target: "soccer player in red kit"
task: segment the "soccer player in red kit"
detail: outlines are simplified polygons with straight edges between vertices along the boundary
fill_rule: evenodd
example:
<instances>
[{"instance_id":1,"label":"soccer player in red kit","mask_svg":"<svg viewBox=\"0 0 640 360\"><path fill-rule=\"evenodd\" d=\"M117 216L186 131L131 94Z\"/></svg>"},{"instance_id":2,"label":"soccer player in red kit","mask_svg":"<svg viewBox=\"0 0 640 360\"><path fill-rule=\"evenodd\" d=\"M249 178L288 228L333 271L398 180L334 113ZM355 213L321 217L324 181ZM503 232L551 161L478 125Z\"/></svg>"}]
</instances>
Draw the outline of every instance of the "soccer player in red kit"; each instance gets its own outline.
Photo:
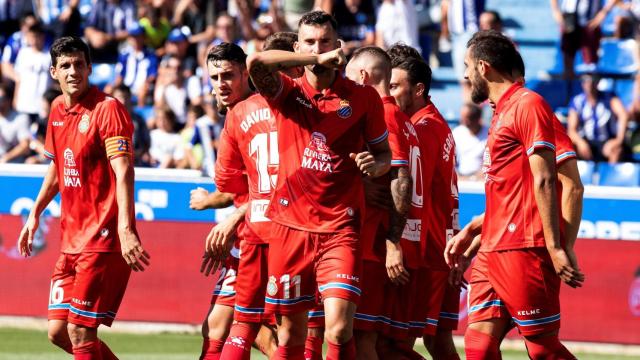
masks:
<instances>
[{"instance_id":1,"label":"soccer player in red kit","mask_svg":"<svg viewBox=\"0 0 640 360\"><path fill-rule=\"evenodd\" d=\"M325 338L328 343L328 359L353 359L355 355L352 328L353 317L360 292L360 268L361 254L358 238L363 202L361 171L374 178L385 174L390 168L390 153L382 103L376 91L372 87L358 85L342 76L336 69L344 65L345 61L336 32L337 25L332 16L318 10L304 15L300 21L295 53L274 50L252 54L247 61L250 75L259 92L267 99L276 118L280 159L277 184L266 214L274 223L270 240L269 269L266 303L278 316L278 350L274 358L303 359L307 312L314 305L316 290L323 297L325 318ZM305 66L305 75L294 80L277 71L295 66ZM370 151L362 151L366 143Z\"/></svg>"},{"instance_id":2,"label":"soccer player in red kit","mask_svg":"<svg viewBox=\"0 0 640 360\"><path fill-rule=\"evenodd\" d=\"M142 247L135 227L134 198L134 177L132 147L133 124L123 105L90 85L88 81L91 65L88 46L78 37L61 37L51 47L51 76L59 82L63 94L52 103L45 143L45 154L52 160L33 208L19 238L19 250L25 256L30 255L33 237L37 229L40 214L59 191L62 200L61 219L62 241L61 254L52 275L49 304L49 339L56 345L74 355L74 359L117 359L105 343L98 338L97 329L100 324L111 326L125 292L131 269L142 272L149 263L149 255Z\"/></svg>"},{"instance_id":3,"label":"soccer player in red kit","mask_svg":"<svg viewBox=\"0 0 640 360\"><path fill-rule=\"evenodd\" d=\"M271 231L271 222L264 214L270 199L277 175L276 171L279 159L277 131L274 117L266 100L260 94L253 94L248 98L233 105L232 109L227 113L216 164L216 185L220 191L232 193L244 191L246 184L237 181L246 172L248 178L249 204L246 211L245 220L246 225L240 246L241 255L236 280L236 291L234 321L222 352L221 359L237 360L249 358L252 344L262 324L271 320L272 314L265 313L264 305L267 276L268 239ZM279 50L292 51L298 34L281 32L269 36L265 41L264 50ZM302 68L292 68L287 70L287 74L293 78L300 77ZM233 66L245 68L244 62Z\"/></svg>"},{"instance_id":4,"label":"soccer player in red kit","mask_svg":"<svg viewBox=\"0 0 640 360\"><path fill-rule=\"evenodd\" d=\"M402 267L401 252L393 252L400 240L406 221L406 217L411 200L411 175L408 167L409 163L408 152L409 148L408 139L412 131L407 128L409 118L402 112L389 92L389 85L391 74L391 59L385 51L377 47L364 47L356 50L347 65L345 73L348 78L360 84L373 86L382 99L389 136L389 144L392 153L391 164L392 168L388 175L366 181L365 188L366 207L364 213L364 221L360 236L360 240L363 254L362 298L367 300L361 302L355 315L354 323L357 359L378 359L376 348L378 333L381 329L380 318L385 315L385 304L388 299L385 294L388 285L384 279L387 278L386 257L395 255L394 262L388 271L396 271ZM392 195L393 205L389 210L387 205L379 202L375 194L381 186L383 192ZM392 247L391 251L386 251L387 246Z\"/></svg>"},{"instance_id":5,"label":"soccer player in red kit","mask_svg":"<svg viewBox=\"0 0 640 360\"><path fill-rule=\"evenodd\" d=\"M425 346L434 358L443 359L459 359L452 340L452 330L456 329L459 298L459 292L448 285L449 268L442 257L446 241L459 230L458 219L458 201L457 178L455 171L455 145L450 128L428 96L431 80L431 70L421 58L409 57L395 57L391 83L391 91L403 111L410 117L419 141L419 145L411 148L410 155L415 186L412 192L412 207L402 238L407 256L407 265L412 271L412 280L408 296L411 300L406 307L411 308L409 318L409 337L423 337ZM440 321L442 317L455 318L451 325L444 326Z\"/></svg>"},{"instance_id":6,"label":"soccer player in red kit","mask_svg":"<svg viewBox=\"0 0 640 360\"><path fill-rule=\"evenodd\" d=\"M525 339L529 356L534 359L572 359L576 358L558 341L560 322L559 291L560 281L571 283L582 281L583 276L572 264L562 244L560 229L560 216L556 191L556 139L552 110L540 96L516 82L512 74L513 63L517 60L517 52L510 40L496 31L480 31L469 42L465 60L466 76L472 83L472 101L479 103L488 99L496 105L484 159L486 206L479 257L485 257L487 286L483 291L495 293L496 300L483 305L504 309L489 319L470 323L465 336L465 349L468 359L499 358L499 340L513 320ZM470 298L475 296L476 287L472 286Z\"/></svg>"}]
</instances>

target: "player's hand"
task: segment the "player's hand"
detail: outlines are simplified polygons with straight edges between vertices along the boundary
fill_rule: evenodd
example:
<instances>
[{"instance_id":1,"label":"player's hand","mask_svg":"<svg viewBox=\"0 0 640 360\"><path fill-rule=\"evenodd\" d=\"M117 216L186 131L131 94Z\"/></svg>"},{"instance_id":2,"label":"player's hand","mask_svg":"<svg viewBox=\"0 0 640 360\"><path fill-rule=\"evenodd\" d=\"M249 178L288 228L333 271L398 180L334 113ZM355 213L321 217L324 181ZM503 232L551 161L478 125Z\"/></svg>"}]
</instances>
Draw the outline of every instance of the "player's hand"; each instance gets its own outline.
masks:
<instances>
[{"instance_id":1,"label":"player's hand","mask_svg":"<svg viewBox=\"0 0 640 360\"><path fill-rule=\"evenodd\" d=\"M121 245L122 255L129 266L135 271L144 271L150 264L150 256L142 246L137 234L130 230L119 230L119 237Z\"/></svg>"},{"instance_id":2,"label":"player's hand","mask_svg":"<svg viewBox=\"0 0 640 360\"><path fill-rule=\"evenodd\" d=\"M457 261L451 269L450 271L448 280L450 285L458 289L463 288L467 288L468 283L464 277L464 274L470 265L471 259L463 254L457 257Z\"/></svg>"},{"instance_id":3,"label":"player's hand","mask_svg":"<svg viewBox=\"0 0 640 360\"><path fill-rule=\"evenodd\" d=\"M18 249L20 254L25 257L30 256L32 251L32 246L35 234L39 226L39 216L32 216L30 215L27 220L23 227L19 236L18 243Z\"/></svg>"},{"instance_id":4,"label":"player's hand","mask_svg":"<svg viewBox=\"0 0 640 360\"><path fill-rule=\"evenodd\" d=\"M379 173L379 167L374 156L368 151L364 151L359 153L350 153L350 158L354 160L357 166L364 174L368 176L375 177L379 176L378 171Z\"/></svg>"},{"instance_id":5,"label":"player's hand","mask_svg":"<svg viewBox=\"0 0 640 360\"><path fill-rule=\"evenodd\" d=\"M384 184L380 184L375 182L369 177L365 177L363 180L365 200L367 205L383 209L389 209L393 206L393 202L389 186Z\"/></svg>"},{"instance_id":6,"label":"player's hand","mask_svg":"<svg viewBox=\"0 0 640 360\"><path fill-rule=\"evenodd\" d=\"M463 255L473 241L473 237L466 231L460 231L455 235L446 243L444 253L445 262L452 268L459 262L458 258Z\"/></svg>"},{"instance_id":7,"label":"player's hand","mask_svg":"<svg viewBox=\"0 0 640 360\"><path fill-rule=\"evenodd\" d=\"M212 257L219 258L227 255L235 239L235 234L236 228L235 224L227 219L224 220L213 227L207 236L205 243L205 252L210 253Z\"/></svg>"},{"instance_id":8,"label":"player's hand","mask_svg":"<svg viewBox=\"0 0 640 360\"><path fill-rule=\"evenodd\" d=\"M212 253L205 251L203 255L200 271L202 273L206 276L213 274L220 268L221 268L226 260L226 256L224 257L215 257Z\"/></svg>"},{"instance_id":9,"label":"player's hand","mask_svg":"<svg viewBox=\"0 0 640 360\"><path fill-rule=\"evenodd\" d=\"M561 279L564 282L568 285L574 288L581 287L585 278L583 273L581 273L579 269L573 267L569 258L569 257L563 248L550 248L548 250L556 273Z\"/></svg>"},{"instance_id":10,"label":"player's hand","mask_svg":"<svg viewBox=\"0 0 640 360\"><path fill-rule=\"evenodd\" d=\"M342 48L338 48L331 51L325 53L319 54L317 60L319 65L329 68L333 68L337 69L343 67L347 62L346 57Z\"/></svg>"},{"instance_id":11,"label":"player's hand","mask_svg":"<svg viewBox=\"0 0 640 360\"><path fill-rule=\"evenodd\" d=\"M400 243L394 243L386 239L386 267L388 276L392 283L400 285L403 285L409 282L409 276L410 276L403 263L403 258L402 249Z\"/></svg>"},{"instance_id":12,"label":"player's hand","mask_svg":"<svg viewBox=\"0 0 640 360\"><path fill-rule=\"evenodd\" d=\"M206 189L199 187L190 191L190 200L189 205L191 209L196 210L203 210L207 209L206 201L209 193Z\"/></svg>"}]
</instances>

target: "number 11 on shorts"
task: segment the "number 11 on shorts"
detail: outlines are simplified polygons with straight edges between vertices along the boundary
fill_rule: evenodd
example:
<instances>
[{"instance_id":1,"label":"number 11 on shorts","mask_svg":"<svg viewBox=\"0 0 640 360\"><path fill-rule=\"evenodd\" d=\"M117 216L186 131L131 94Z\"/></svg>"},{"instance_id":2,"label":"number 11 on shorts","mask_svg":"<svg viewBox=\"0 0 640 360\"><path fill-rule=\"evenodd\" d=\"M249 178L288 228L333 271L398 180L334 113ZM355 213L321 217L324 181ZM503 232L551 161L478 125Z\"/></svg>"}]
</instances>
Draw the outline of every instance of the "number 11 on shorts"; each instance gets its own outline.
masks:
<instances>
[{"instance_id":1,"label":"number 11 on shorts","mask_svg":"<svg viewBox=\"0 0 640 360\"><path fill-rule=\"evenodd\" d=\"M283 286L283 299L290 299L290 289L292 284L295 288L295 298L299 298L301 293L300 287L301 281L301 275L295 275L292 279L289 274L285 274L280 277L280 282Z\"/></svg>"}]
</instances>

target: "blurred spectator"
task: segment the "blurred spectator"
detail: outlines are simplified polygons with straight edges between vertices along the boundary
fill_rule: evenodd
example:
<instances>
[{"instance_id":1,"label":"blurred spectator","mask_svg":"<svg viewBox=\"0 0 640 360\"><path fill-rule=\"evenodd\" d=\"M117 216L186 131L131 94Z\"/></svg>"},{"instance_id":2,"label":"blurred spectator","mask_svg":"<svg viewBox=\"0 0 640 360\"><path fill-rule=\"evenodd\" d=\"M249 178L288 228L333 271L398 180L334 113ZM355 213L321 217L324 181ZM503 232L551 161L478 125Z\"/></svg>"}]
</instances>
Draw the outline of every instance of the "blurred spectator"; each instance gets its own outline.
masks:
<instances>
[{"instance_id":1,"label":"blurred spectator","mask_svg":"<svg viewBox=\"0 0 640 360\"><path fill-rule=\"evenodd\" d=\"M185 79L181 61L178 57L171 56L161 64L155 88L154 97L154 102L156 106L168 106L175 115L180 129L184 126L186 120L187 104L201 105L202 101L202 87L199 79L195 75Z\"/></svg>"},{"instance_id":2,"label":"blurred spectator","mask_svg":"<svg viewBox=\"0 0 640 360\"><path fill-rule=\"evenodd\" d=\"M11 93L6 85L0 83L0 163L13 162L22 162L24 158L29 152L29 142L30 138L29 121L28 117L13 110L11 106Z\"/></svg>"},{"instance_id":3,"label":"blurred spectator","mask_svg":"<svg viewBox=\"0 0 640 360\"><path fill-rule=\"evenodd\" d=\"M209 43L214 39L216 32L215 26L216 8L217 1L197 0L178 0L173 15L172 24L177 27L184 26L189 28L191 32L189 42L195 44L200 42Z\"/></svg>"},{"instance_id":4,"label":"blurred spectator","mask_svg":"<svg viewBox=\"0 0 640 360\"><path fill-rule=\"evenodd\" d=\"M483 158L488 135L488 127L482 124L482 110L478 105L471 103L467 103L461 108L460 119L460 125L456 126L452 132L456 145L456 151L457 169L460 179L476 180L480 180L482 174L481 170L483 162Z\"/></svg>"},{"instance_id":5,"label":"blurred spectator","mask_svg":"<svg viewBox=\"0 0 640 360\"><path fill-rule=\"evenodd\" d=\"M373 0L341 0L334 2L333 7L334 16L338 24L338 37L344 41L343 49L347 55L358 48L375 44L375 28L376 18L373 4Z\"/></svg>"},{"instance_id":6,"label":"blurred spectator","mask_svg":"<svg viewBox=\"0 0 640 360\"><path fill-rule=\"evenodd\" d=\"M16 111L28 114L34 122L42 111L42 102L35 99L40 99L48 87L51 82L49 71L51 63L50 56L45 47L45 34L41 24L37 23L27 29L26 37L27 47L21 49L17 56L15 68L16 78L14 105Z\"/></svg>"},{"instance_id":7,"label":"blurred spectator","mask_svg":"<svg viewBox=\"0 0 640 360\"><path fill-rule=\"evenodd\" d=\"M34 3L36 14L41 22L43 23L46 30L52 34L54 38L70 35L79 36L81 33L81 16L78 8L81 0L35 0Z\"/></svg>"},{"instance_id":8,"label":"blurred spectator","mask_svg":"<svg viewBox=\"0 0 640 360\"><path fill-rule=\"evenodd\" d=\"M62 93L59 89L50 88L45 91L42 100L42 110L37 121L31 124L30 128L31 138L29 146L33 153L24 162L28 164L45 164L50 162L49 158L45 156L44 146L45 142L47 125L52 103Z\"/></svg>"},{"instance_id":9,"label":"blurred spectator","mask_svg":"<svg viewBox=\"0 0 640 360\"><path fill-rule=\"evenodd\" d=\"M488 10L481 13L479 20L479 30L495 30L499 32L503 32L503 25L502 20L500 14L496 11Z\"/></svg>"},{"instance_id":10,"label":"blurred spectator","mask_svg":"<svg viewBox=\"0 0 640 360\"><path fill-rule=\"evenodd\" d=\"M624 154L624 143L628 122L628 115L620 99L613 94L600 92L597 88L598 79L591 75L582 75L581 80L583 92L572 99L568 117L568 133L574 144L579 158L585 160L593 160L597 161L608 160L611 164L621 161Z\"/></svg>"},{"instance_id":11,"label":"blurred spectator","mask_svg":"<svg viewBox=\"0 0 640 360\"><path fill-rule=\"evenodd\" d=\"M150 134L151 144L149 151L152 166L160 168L173 168L184 158L184 154L182 140L181 136L176 131L176 118L174 113L168 107L160 107L155 110L155 123L158 125L156 129L151 130Z\"/></svg>"},{"instance_id":12,"label":"blurred spectator","mask_svg":"<svg viewBox=\"0 0 640 360\"><path fill-rule=\"evenodd\" d=\"M440 40L439 45L440 51L445 52L450 49L452 58L453 66L456 76L460 83L462 88L463 101L470 101L470 85L468 81L464 79L464 58L466 50L466 44L473 34L478 31L480 14L485 11L485 5L483 0L470 1L466 0L443 0L441 4L441 9L442 15Z\"/></svg>"},{"instance_id":13,"label":"blurred spectator","mask_svg":"<svg viewBox=\"0 0 640 360\"><path fill-rule=\"evenodd\" d=\"M276 32L284 29L282 22L277 18L278 16L274 11L264 12L257 16L254 22L253 19L253 11L252 4L247 0L238 0L237 2L238 6L240 25L244 39L246 40L245 51L248 55L262 50L262 46L266 38L270 35Z\"/></svg>"},{"instance_id":14,"label":"blurred spectator","mask_svg":"<svg viewBox=\"0 0 640 360\"><path fill-rule=\"evenodd\" d=\"M29 13L33 14L34 12L32 1L24 0L0 0L0 44L4 44L11 34L19 30L19 20Z\"/></svg>"},{"instance_id":15,"label":"blurred spectator","mask_svg":"<svg viewBox=\"0 0 640 360\"><path fill-rule=\"evenodd\" d=\"M189 37L189 29L185 27L180 28L175 28L170 32L165 45L165 59L169 59L171 57L176 57L181 59L185 78L187 78L195 74L198 63L194 53L190 52Z\"/></svg>"},{"instance_id":16,"label":"blurred spectator","mask_svg":"<svg viewBox=\"0 0 640 360\"><path fill-rule=\"evenodd\" d=\"M124 41L127 36L127 29L132 27L137 21L136 5L134 0L96 0L93 5L86 24L85 35L90 46L93 63L116 63L118 54L118 45L120 41Z\"/></svg>"},{"instance_id":17,"label":"blurred spectator","mask_svg":"<svg viewBox=\"0 0 640 360\"><path fill-rule=\"evenodd\" d=\"M149 151L151 143L150 134L145 121L139 114L134 111L132 103L132 96L131 91L128 86L122 84L113 88L113 97L120 101L124 105L131 117L134 127L133 140L135 166L148 166L151 162Z\"/></svg>"},{"instance_id":18,"label":"blurred spectator","mask_svg":"<svg viewBox=\"0 0 640 360\"><path fill-rule=\"evenodd\" d=\"M116 87L123 84L130 88L134 96L134 100L138 106L145 106L148 95L157 77L158 60L154 52L145 46L145 35L144 30L140 25L136 24L128 30L127 46L120 53L118 62L116 66L116 77L114 85Z\"/></svg>"},{"instance_id":19,"label":"blurred spectator","mask_svg":"<svg viewBox=\"0 0 640 360\"><path fill-rule=\"evenodd\" d=\"M333 13L332 8L333 0L282 0L282 10L284 15L284 19L288 27L293 31L297 31L299 22L303 14L315 9L321 9L328 13Z\"/></svg>"},{"instance_id":20,"label":"blurred spectator","mask_svg":"<svg viewBox=\"0 0 640 360\"><path fill-rule=\"evenodd\" d=\"M193 115L198 117L195 122L194 133L187 148L200 146L202 153L202 170L209 176L214 177L214 168L218 143L223 126L223 124L217 116L213 118L204 112L194 111Z\"/></svg>"},{"instance_id":21,"label":"blurred spectator","mask_svg":"<svg viewBox=\"0 0 640 360\"><path fill-rule=\"evenodd\" d=\"M235 22L235 19L226 13L222 13L216 20L216 34L214 39L209 46L216 46L224 42L233 43L239 46L244 47L245 41L238 37L238 29Z\"/></svg>"},{"instance_id":22,"label":"blurred spectator","mask_svg":"<svg viewBox=\"0 0 640 360\"><path fill-rule=\"evenodd\" d=\"M596 64L598 59L598 52L601 36L601 31L600 26L608 13L613 7L618 0L608 0L607 4L603 6L603 0L550 0L552 13L554 18L560 27L561 33L561 49L563 54L564 74L565 78L573 79L575 77L574 66L575 55L578 50L582 51L583 60L585 64Z\"/></svg>"},{"instance_id":23,"label":"blurred spectator","mask_svg":"<svg viewBox=\"0 0 640 360\"><path fill-rule=\"evenodd\" d=\"M34 14L29 14L20 19L20 30L12 34L9 38L3 50L1 68L3 77L15 82L16 78L15 69L15 63L20 49L27 46L27 33L29 28L38 22Z\"/></svg>"},{"instance_id":24,"label":"blurred spectator","mask_svg":"<svg viewBox=\"0 0 640 360\"><path fill-rule=\"evenodd\" d=\"M400 42L415 48L419 50L418 27L416 16L416 11L412 0L384 0L378 10L377 21L375 25L376 35L375 37L377 46L386 49L396 43ZM402 18L405 21L397 21Z\"/></svg>"},{"instance_id":25,"label":"blurred spectator","mask_svg":"<svg viewBox=\"0 0 640 360\"><path fill-rule=\"evenodd\" d=\"M633 21L630 17L624 16L616 16L614 22L615 24L613 37L620 40L627 39L633 39L634 35L634 26Z\"/></svg>"},{"instance_id":26,"label":"blurred spectator","mask_svg":"<svg viewBox=\"0 0 640 360\"><path fill-rule=\"evenodd\" d=\"M156 4L147 4L141 10L143 14L140 18L140 24L144 30L146 37L145 44L154 49L158 49L162 47L169 34L171 28L171 24L168 18L164 14L163 7L159 6Z\"/></svg>"},{"instance_id":27,"label":"blurred spectator","mask_svg":"<svg viewBox=\"0 0 640 360\"><path fill-rule=\"evenodd\" d=\"M192 141L195 137L196 129L196 121L204 115L204 109L199 105L190 105L187 112L187 119L184 130L183 128L180 133L182 139L184 150L184 160L180 167L194 169L202 169L204 155L203 150L203 145L198 141L192 143ZM208 145L211 146L210 142Z\"/></svg>"}]
</instances>

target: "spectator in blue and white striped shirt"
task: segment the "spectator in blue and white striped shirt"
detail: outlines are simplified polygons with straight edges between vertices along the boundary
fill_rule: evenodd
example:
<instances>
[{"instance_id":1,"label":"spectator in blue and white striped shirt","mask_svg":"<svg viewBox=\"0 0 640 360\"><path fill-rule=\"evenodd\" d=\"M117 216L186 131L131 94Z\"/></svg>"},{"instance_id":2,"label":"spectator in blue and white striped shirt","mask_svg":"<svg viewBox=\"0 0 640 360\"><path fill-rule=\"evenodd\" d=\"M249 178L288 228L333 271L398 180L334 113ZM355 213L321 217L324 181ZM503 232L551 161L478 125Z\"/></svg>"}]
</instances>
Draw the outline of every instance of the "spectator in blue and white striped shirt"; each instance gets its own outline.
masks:
<instances>
[{"instance_id":1,"label":"spectator in blue and white striped shirt","mask_svg":"<svg viewBox=\"0 0 640 360\"><path fill-rule=\"evenodd\" d=\"M78 8L81 0L34 0L36 14L39 19L47 30L56 38L69 35L78 36L80 35L81 16Z\"/></svg>"},{"instance_id":2,"label":"spectator in blue and white striped shirt","mask_svg":"<svg viewBox=\"0 0 640 360\"><path fill-rule=\"evenodd\" d=\"M137 22L136 3L132 0L96 0L87 20L87 26L85 30L85 35L90 46L93 63L116 63L118 54L118 46L119 42L124 41L128 34L127 29L131 28Z\"/></svg>"},{"instance_id":3,"label":"spectator in blue and white striped shirt","mask_svg":"<svg viewBox=\"0 0 640 360\"><path fill-rule=\"evenodd\" d=\"M21 19L20 24L20 30L12 34L4 47L2 54L2 62L1 66L2 70L2 76L14 82L16 81L15 64L20 49L28 46L26 36L28 29L33 25L37 23L36 17L32 14L28 14Z\"/></svg>"}]
</instances>

